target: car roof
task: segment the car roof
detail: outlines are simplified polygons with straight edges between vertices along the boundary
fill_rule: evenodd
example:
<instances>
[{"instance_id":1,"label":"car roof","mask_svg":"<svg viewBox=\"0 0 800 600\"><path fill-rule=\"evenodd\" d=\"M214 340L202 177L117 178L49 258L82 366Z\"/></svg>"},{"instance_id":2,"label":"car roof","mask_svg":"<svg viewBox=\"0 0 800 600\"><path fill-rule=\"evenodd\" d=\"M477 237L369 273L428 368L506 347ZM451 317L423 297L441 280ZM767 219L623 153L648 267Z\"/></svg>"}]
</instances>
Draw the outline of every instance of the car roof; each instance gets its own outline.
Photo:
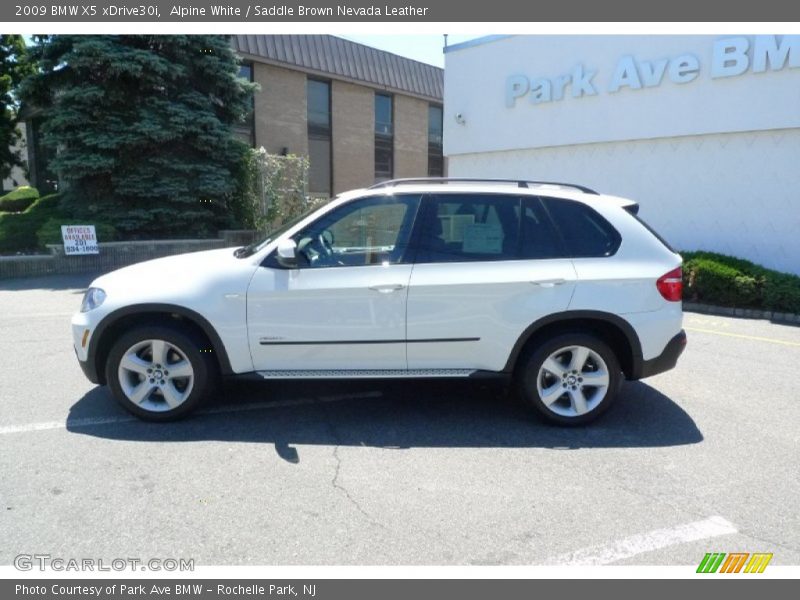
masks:
<instances>
[{"instance_id":1,"label":"car roof","mask_svg":"<svg viewBox=\"0 0 800 600\"><path fill-rule=\"evenodd\" d=\"M349 191L337 196L338 204L355 198L379 195L412 194L497 194L517 197L524 196L546 196L581 202L590 205L611 204L624 208L636 205L635 201L612 195L586 192L567 184L529 183L527 187L520 187L515 181L479 182L461 182L457 180L449 180L445 186L443 182L414 183L410 182L399 185L381 185Z\"/></svg>"}]
</instances>

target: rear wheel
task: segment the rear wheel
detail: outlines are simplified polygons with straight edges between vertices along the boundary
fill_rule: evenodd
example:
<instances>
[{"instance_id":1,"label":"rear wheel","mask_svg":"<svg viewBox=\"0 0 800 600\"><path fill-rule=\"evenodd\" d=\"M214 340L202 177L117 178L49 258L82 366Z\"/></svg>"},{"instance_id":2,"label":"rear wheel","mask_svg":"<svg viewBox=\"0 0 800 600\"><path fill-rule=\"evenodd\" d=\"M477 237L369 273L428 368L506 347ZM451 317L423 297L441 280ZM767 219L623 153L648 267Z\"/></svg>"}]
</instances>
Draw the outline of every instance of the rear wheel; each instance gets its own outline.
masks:
<instances>
[{"instance_id":1,"label":"rear wheel","mask_svg":"<svg viewBox=\"0 0 800 600\"><path fill-rule=\"evenodd\" d=\"M581 425L592 421L607 411L616 396L621 380L621 371L617 357L607 344L591 334L568 333L553 337L532 350L522 362L517 382L522 399L534 408L549 421L561 425Z\"/></svg>"},{"instance_id":2,"label":"rear wheel","mask_svg":"<svg viewBox=\"0 0 800 600\"><path fill-rule=\"evenodd\" d=\"M206 344L192 335L170 326L153 325L137 328L120 337L110 351L106 365L106 379L114 396L126 410L146 420L163 421L178 419L197 408L212 390L216 382L216 367L210 357L200 351Z\"/></svg>"}]
</instances>

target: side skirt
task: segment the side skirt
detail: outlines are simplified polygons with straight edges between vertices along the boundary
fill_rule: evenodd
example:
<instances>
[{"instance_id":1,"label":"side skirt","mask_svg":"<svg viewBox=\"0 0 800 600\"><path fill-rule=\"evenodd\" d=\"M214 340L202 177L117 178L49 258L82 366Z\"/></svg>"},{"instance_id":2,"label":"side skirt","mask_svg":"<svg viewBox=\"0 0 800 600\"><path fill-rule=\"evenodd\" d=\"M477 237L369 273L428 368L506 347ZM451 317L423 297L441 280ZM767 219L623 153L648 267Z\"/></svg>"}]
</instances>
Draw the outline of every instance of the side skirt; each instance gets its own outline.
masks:
<instances>
[{"instance_id":1,"label":"side skirt","mask_svg":"<svg viewBox=\"0 0 800 600\"><path fill-rule=\"evenodd\" d=\"M406 378L460 378L472 376L477 371L470 369L410 369L348 370L332 369L330 370L271 370L257 371L258 375L265 379L383 379Z\"/></svg>"}]
</instances>

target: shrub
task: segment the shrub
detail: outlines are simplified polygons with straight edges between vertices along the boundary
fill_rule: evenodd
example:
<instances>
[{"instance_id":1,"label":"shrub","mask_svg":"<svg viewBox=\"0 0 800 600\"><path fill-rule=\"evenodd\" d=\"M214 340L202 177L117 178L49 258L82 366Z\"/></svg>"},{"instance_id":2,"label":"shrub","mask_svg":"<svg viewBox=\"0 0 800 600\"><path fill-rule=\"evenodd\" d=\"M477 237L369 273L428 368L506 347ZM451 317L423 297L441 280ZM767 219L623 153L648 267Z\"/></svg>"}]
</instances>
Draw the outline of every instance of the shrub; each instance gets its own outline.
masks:
<instances>
[{"instance_id":1,"label":"shrub","mask_svg":"<svg viewBox=\"0 0 800 600\"><path fill-rule=\"evenodd\" d=\"M780 273L775 273L766 280L763 292L764 304L766 309L784 312L791 312L800 314L800 278L793 275Z\"/></svg>"},{"instance_id":2,"label":"shrub","mask_svg":"<svg viewBox=\"0 0 800 600\"><path fill-rule=\"evenodd\" d=\"M25 210L31 206L35 200L39 198L39 193L36 188L28 186L21 186L0 197L0 211L9 212L20 212Z\"/></svg>"},{"instance_id":3,"label":"shrub","mask_svg":"<svg viewBox=\"0 0 800 600\"><path fill-rule=\"evenodd\" d=\"M682 252L684 260L683 271L687 299L726 306L739 307L753 307L776 311L800 313L800 277L772 270L746 260L711 252Z\"/></svg>"},{"instance_id":4,"label":"shrub","mask_svg":"<svg viewBox=\"0 0 800 600\"><path fill-rule=\"evenodd\" d=\"M80 224L73 218L61 216L49 218L38 230L36 234L39 246L43 248L48 244L61 244L63 241L61 229L61 225L69 225ZM109 223L99 222L88 223L95 225L98 242L105 242L117 240L119 237L119 233L115 227Z\"/></svg>"},{"instance_id":5,"label":"shrub","mask_svg":"<svg viewBox=\"0 0 800 600\"><path fill-rule=\"evenodd\" d=\"M28 251L37 249L38 245L37 233L39 229L48 219L62 215L59 204L60 197L56 194L38 198L29 207L22 212L16 213L7 213L0 216L0 252L8 252Z\"/></svg>"}]
</instances>

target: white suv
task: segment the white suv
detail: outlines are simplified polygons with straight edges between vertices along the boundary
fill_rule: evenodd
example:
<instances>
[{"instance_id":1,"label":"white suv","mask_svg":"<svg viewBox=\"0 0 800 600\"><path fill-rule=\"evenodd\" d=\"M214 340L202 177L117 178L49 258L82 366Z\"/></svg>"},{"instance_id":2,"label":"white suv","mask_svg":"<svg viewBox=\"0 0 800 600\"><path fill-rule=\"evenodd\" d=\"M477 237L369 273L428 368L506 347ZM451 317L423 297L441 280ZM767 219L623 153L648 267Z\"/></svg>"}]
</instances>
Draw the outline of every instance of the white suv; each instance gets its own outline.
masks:
<instances>
[{"instance_id":1,"label":"white suv","mask_svg":"<svg viewBox=\"0 0 800 600\"><path fill-rule=\"evenodd\" d=\"M83 371L93 383L107 384L124 408L145 419L162 421L185 416L210 395L220 377L245 374L271 378L380 378L512 376L523 399L553 423L582 425L603 413L613 401L622 379L639 379L673 368L687 341L682 328L681 257L636 217L638 204L576 185L504 180L418 179L390 181L345 194L251 246L186 254L139 263L101 276L93 282L72 322L75 349Z\"/></svg>"}]
</instances>

